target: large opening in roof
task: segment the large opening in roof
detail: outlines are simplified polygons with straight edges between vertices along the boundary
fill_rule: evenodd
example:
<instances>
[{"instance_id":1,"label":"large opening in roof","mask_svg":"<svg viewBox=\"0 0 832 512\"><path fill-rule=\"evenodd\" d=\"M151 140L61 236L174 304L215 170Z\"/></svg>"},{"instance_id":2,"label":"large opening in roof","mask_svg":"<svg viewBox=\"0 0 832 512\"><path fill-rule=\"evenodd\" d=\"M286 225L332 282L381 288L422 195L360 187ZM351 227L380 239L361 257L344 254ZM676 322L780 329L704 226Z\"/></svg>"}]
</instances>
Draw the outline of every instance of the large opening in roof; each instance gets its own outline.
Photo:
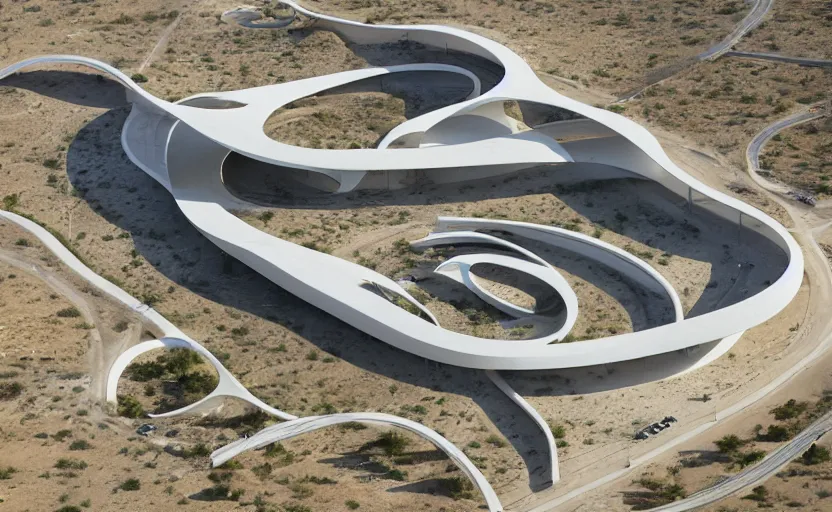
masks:
<instances>
[{"instance_id":1,"label":"large opening in roof","mask_svg":"<svg viewBox=\"0 0 832 512\"><path fill-rule=\"evenodd\" d=\"M181 105L205 109L214 109L218 110L239 108L247 105L246 104L231 100L209 96L202 96L184 100L179 103Z\"/></svg>"},{"instance_id":2,"label":"large opening in roof","mask_svg":"<svg viewBox=\"0 0 832 512\"><path fill-rule=\"evenodd\" d=\"M200 400L212 392L217 387L219 380L216 370L207 359L195 351L183 348L155 349L140 355L126 368L119 383L119 414L128 417L143 417L145 412L160 414L183 408Z\"/></svg>"},{"instance_id":3,"label":"large opening in roof","mask_svg":"<svg viewBox=\"0 0 832 512\"><path fill-rule=\"evenodd\" d=\"M269 137L285 144L316 149L351 149L374 148L390 130L409 119L467 100L475 90L475 84L469 76L447 71L408 71L369 78L323 91L317 94L296 100L275 111L264 124L264 131Z\"/></svg>"}]
</instances>

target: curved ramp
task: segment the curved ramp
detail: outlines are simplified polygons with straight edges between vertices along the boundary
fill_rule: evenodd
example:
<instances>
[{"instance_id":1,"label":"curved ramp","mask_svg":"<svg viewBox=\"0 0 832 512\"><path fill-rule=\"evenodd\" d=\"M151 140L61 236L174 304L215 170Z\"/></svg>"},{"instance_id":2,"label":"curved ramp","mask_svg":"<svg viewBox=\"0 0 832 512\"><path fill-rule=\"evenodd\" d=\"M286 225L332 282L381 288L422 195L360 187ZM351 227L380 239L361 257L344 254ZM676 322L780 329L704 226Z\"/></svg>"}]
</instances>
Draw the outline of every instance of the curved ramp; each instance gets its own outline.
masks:
<instances>
[{"instance_id":1,"label":"curved ramp","mask_svg":"<svg viewBox=\"0 0 832 512\"><path fill-rule=\"evenodd\" d=\"M549 343L562 340L571 330L577 319L579 306L577 297L569 284L558 271L537 255L522 247L510 242L488 234L471 231L435 232L423 238L410 243L412 249L419 250L442 245L475 244L497 246L521 254L536 265L531 265L526 261L512 258L496 263L493 259L494 255L469 255L462 258L454 258L443 263L434 271L443 273L463 284L483 300L511 316L519 317L535 315L535 311L509 304L485 290L477 282L475 276L470 275L470 267L478 263L491 263L527 273L550 285L564 301L566 316L563 326L553 335L540 339L540 343ZM457 265L457 269L449 273L448 265ZM476 256L476 260L471 260L470 256Z\"/></svg>"},{"instance_id":2,"label":"curved ramp","mask_svg":"<svg viewBox=\"0 0 832 512\"><path fill-rule=\"evenodd\" d=\"M262 234L238 220L221 206L228 198L216 192L222 187L219 172L222 156L233 150L260 160L326 173L395 169L430 168L569 161L573 156L554 140L533 130L466 143L417 148L336 151L296 148L271 141L262 145L261 116L295 98L389 70L360 70L259 88L215 94L223 100L245 104L238 108L220 110L170 104L143 91L121 73L102 63L92 65L113 74L130 88L135 106L149 112L158 112L179 120L169 132L166 164L172 192L188 218L212 241L288 290L358 328L397 347L434 360L457 365L490 369L536 369L594 365L648 356L709 343L743 331L770 318L788 304L799 288L804 263L798 246L784 228L758 210L702 184L673 164L647 129L615 113L592 107L555 93L536 78L532 69L511 50L487 38L452 27L367 25L312 13L293 2L286 2L300 13L318 20L318 28L330 28L355 43L392 42L405 35L414 42L476 54L498 63L506 69L502 82L481 96L431 113L427 128L455 114L494 116L491 106L508 99L566 108L619 134L593 145L573 144L583 161L612 164L659 183L683 198L695 193L708 197L711 213L744 225L772 241L785 252L789 261L782 275L768 288L740 302L700 316L638 332L566 345L538 346L531 340L513 343L510 355L500 340L484 340L450 332L401 310L381 297L372 298L357 289L359 282L374 282L394 290L378 273L308 250L301 252L292 244ZM206 147L214 158L185 158L183 154L200 154L196 147ZM20 64L2 71L0 75L19 70ZM162 168L154 174L163 177Z\"/></svg>"},{"instance_id":3,"label":"curved ramp","mask_svg":"<svg viewBox=\"0 0 832 512\"><path fill-rule=\"evenodd\" d=\"M590 236L561 228L523 222L474 218L438 217L435 236L444 235L453 241L456 236L467 237L470 232L485 235L475 230L500 232L518 236L570 251L613 269L635 282L656 293L665 296L673 306L676 322L685 320L680 297L671 284L657 271L650 265L628 252L613 245Z\"/></svg>"},{"instance_id":4,"label":"curved ramp","mask_svg":"<svg viewBox=\"0 0 832 512\"><path fill-rule=\"evenodd\" d=\"M265 428L253 436L230 443L211 454L213 468L217 467L246 451L265 447L270 444L328 427L349 422L357 422L398 427L409 431L429 441L445 453L469 478L482 494L490 512L501 512L503 508L494 490L479 470L461 450L430 428L407 419L380 413L344 413L321 416L306 417Z\"/></svg>"},{"instance_id":5,"label":"curved ramp","mask_svg":"<svg viewBox=\"0 0 832 512\"><path fill-rule=\"evenodd\" d=\"M108 402L115 403L117 399L117 392L118 382L126 368L140 355L153 350L180 348L194 351L202 356L213 366L218 376L218 385L213 391L200 400L188 406L161 414L149 414L150 417L172 417L188 414L196 414L207 413L213 410L226 398L234 398L242 400L271 415L286 420L292 420L298 417L269 406L249 392L222 364L212 353L199 344L189 339L167 337L157 340L153 340L140 343L128 349L119 356L110 368L107 380L106 397Z\"/></svg>"}]
</instances>

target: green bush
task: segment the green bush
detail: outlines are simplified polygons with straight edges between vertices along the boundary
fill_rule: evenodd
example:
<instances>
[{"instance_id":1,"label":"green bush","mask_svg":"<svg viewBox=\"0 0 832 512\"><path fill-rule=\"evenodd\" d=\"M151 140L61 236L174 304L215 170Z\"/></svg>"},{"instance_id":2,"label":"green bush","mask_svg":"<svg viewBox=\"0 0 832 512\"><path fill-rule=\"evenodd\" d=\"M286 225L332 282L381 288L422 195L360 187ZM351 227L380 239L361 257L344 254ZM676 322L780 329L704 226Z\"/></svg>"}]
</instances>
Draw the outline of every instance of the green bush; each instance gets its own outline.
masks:
<instances>
[{"instance_id":1,"label":"green bush","mask_svg":"<svg viewBox=\"0 0 832 512\"><path fill-rule=\"evenodd\" d=\"M464 499L474 499L473 484L466 478L460 477L456 477L444 478L438 479L437 482L442 493L446 494L455 500Z\"/></svg>"},{"instance_id":2,"label":"green bush","mask_svg":"<svg viewBox=\"0 0 832 512\"><path fill-rule=\"evenodd\" d=\"M776 420L785 420L797 418L807 410L808 406L808 402L798 402L794 399L790 399L784 404L774 408L770 411L774 416Z\"/></svg>"},{"instance_id":3,"label":"green bush","mask_svg":"<svg viewBox=\"0 0 832 512\"><path fill-rule=\"evenodd\" d=\"M770 425L767 430L767 432L758 434L758 438L760 441L773 442L782 442L787 441L792 438L793 434L788 428L777 425Z\"/></svg>"},{"instance_id":4,"label":"green bush","mask_svg":"<svg viewBox=\"0 0 832 512\"><path fill-rule=\"evenodd\" d=\"M565 438L566 432L564 425L551 425L550 427L552 434L555 439L561 439Z\"/></svg>"},{"instance_id":5,"label":"green bush","mask_svg":"<svg viewBox=\"0 0 832 512\"><path fill-rule=\"evenodd\" d=\"M732 453L737 451L741 447L746 443L736 435L730 434L732 435L727 435L720 439L714 442L718 448L720 453Z\"/></svg>"},{"instance_id":6,"label":"green bush","mask_svg":"<svg viewBox=\"0 0 832 512\"><path fill-rule=\"evenodd\" d=\"M87 450L93 447L91 444L85 440L76 440L71 443L68 450L74 451Z\"/></svg>"},{"instance_id":7,"label":"green bush","mask_svg":"<svg viewBox=\"0 0 832 512\"><path fill-rule=\"evenodd\" d=\"M71 458L61 458L55 463L54 467L55 469L66 470L82 470L87 469L88 465L85 461Z\"/></svg>"},{"instance_id":8,"label":"green bush","mask_svg":"<svg viewBox=\"0 0 832 512\"><path fill-rule=\"evenodd\" d=\"M119 485L118 489L125 491L135 491L140 490L141 487L139 479L132 478L125 481Z\"/></svg>"},{"instance_id":9,"label":"green bush","mask_svg":"<svg viewBox=\"0 0 832 512\"><path fill-rule=\"evenodd\" d=\"M117 410L119 415L128 418L138 418L144 416L145 413L142 405L136 398L130 395L125 396L118 396L118 405Z\"/></svg>"},{"instance_id":10,"label":"green bush","mask_svg":"<svg viewBox=\"0 0 832 512\"><path fill-rule=\"evenodd\" d=\"M18 382L4 382L0 384L0 401L9 401L18 397L22 394L23 390L25 389L23 385Z\"/></svg>"},{"instance_id":11,"label":"green bush","mask_svg":"<svg viewBox=\"0 0 832 512\"><path fill-rule=\"evenodd\" d=\"M740 454L736 457L735 462L742 468L752 465L761 460L765 458L766 452L759 450L755 450L750 452Z\"/></svg>"},{"instance_id":12,"label":"green bush","mask_svg":"<svg viewBox=\"0 0 832 512\"><path fill-rule=\"evenodd\" d=\"M167 355L160 359L165 365L165 370L179 378L184 376L195 366L199 365L202 361L199 354L189 349L178 348L170 350Z\"/></svg>"},{"instance_id":13,"label":"green bush","mask_svg":"<svg viewBox=\"0 0 832 512\"><path fill-rule=\"evenodd\" d=\"M77 308L73 306L60 310L56 314L57 316L63 318L76 318L81 316L80 312Z\"/></svg>"},{"instance_id":14,"label":"green bush","mask_svg":"<svg viewBox=\"0 0 832 512\"><path fill-rule=\"evenodd\" d=\"M813 465L823 463L830 461L830 452L827 448L812 444L810 448L802 455L802 460L805 465Z\"/></svg>"},{"instance_id":15,"label":"green bush","mask_svg":"<svg viewBox=\"0 0 832 512\"><path fill-rule=\"evenodd\" d=\"M394 431L390 431L382 434L375 440L365 444L358 451L363 451L374 448L381 448L386 455L402 455L405 449L411 442L403 435Z\"/></svg>"}]
</instances>

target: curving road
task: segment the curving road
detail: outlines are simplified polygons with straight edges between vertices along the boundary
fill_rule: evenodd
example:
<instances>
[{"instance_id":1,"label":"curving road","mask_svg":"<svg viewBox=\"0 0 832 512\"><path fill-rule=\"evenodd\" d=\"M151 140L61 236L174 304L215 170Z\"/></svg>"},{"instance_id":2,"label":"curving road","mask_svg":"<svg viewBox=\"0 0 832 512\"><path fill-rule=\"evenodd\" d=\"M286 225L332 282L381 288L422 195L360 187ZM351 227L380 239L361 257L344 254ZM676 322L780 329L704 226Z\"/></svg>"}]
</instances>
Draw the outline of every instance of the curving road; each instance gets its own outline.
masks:
<instances>
[{"instance_id":1,"label":"curving road","mask_svg":"<svg viewBox=\"0 0 832 512\"><path fill-rule=\"evenodd\" d=\"M615 103L624 103L638 96L648 88L672 77L696 63L701 61L714 60L730 51L732 47L738 43L740 39L762 22L763 18L773 6L774 0L757 0L749 13L735 28L732 32L721 41L694 57L689 58L648 74L648 84L626 93L619 98Z\"/></svg>"},{"instance_id":2,"label":"curving road","mask_svg":"<svg viewBox=\"0 0 832 512\"><path fill-rule=\"evenodd\" d=\"M680 445L704 433L729 418L741 412L783 386L832 348L832 322L827 318L815 328L821 341L811 352L764 387L728 408L716 413L716 419L671 440L642 456L631 460L629 466L613 472L600 479L577 488L562 495L523 509L529 512L549 512L587 493L612 483L631 474L633 470ZM764 179L757 173L759 153L764 144L780 130L827 115L817 104L811 106L809 111L798 112L766 127L751 140L746 152L749 174L756 184L772 194L772 198L785 209L796 225L792 233L800 234L805 246L807 270L813 269L811 273L818 276L813 292L819 294L816 303L817 314L826 314L832 295L832 270L827 262L826 257L813 236L827 227L828 223L814 228L809 227L792 204L783 200L779 194L785 189ZM692 510L724 498L744 488L768 478L787 462L809 447L814 440L832 429L832 413L829 413L805 430L789 443L779 448L758 464L722 483L694 494L689 498L652 511L677 511Z\"/></svg>"},{"instance_id":3,"label":"curving road","mask_svg":"<svg viewBox=\"0 0 832 512\"><path fill-rule=\"evenodd\" d=\"M212 466L217 467L247 451L262 448L272 443L278 442L321 429L345 423L356 422L398 427L416 434L429 441L444 452L466 475L481 492L490 512L502 512L503 508L496 493L485 477L461 450L431 429L408 419L381 413L342 413L320 416L305 417L267 427L250 437L237 440L211 453Z\"/></svg>"},{"instance_id":4,"label":"curving road","mask_svg":"<svg viewBox=\"0 0 832 512\"><path fill-rule=\"evenodd\" d=\"M158 416L167 417L205 405L217 406L217 400L225 396L234 396L242 399L270 414L287 421L263 430L251 438L229 444L212 454L216 467L218 457L225 456L224 461L252 447L252 443L273 435L273 440L286 439L321 428L350 421L356 421L384 426L393 426L403 428L429 441L444 452L471 480L475 487L482 493L490 512L501 512L503 508L493 488L471 460L452 443L430 428L407 419L380 413L356 413L297 418L269 406L255 397L206 349L189 338L177 328L149 306L145 305L117 286L97 274L83 263L46 229L34 222L12 212L0 210L0 220L8 221L27 231L34 236L66 266L104 294L141 315L144 320L163 332L181 335L182 339L168 338L140 343L122 354L113 366L118 366L117 370L108 372L110 377L108 384L117 384L118 378L126 366L133 358L131 350L141 353L150 349L179 347L197 351L210 360L220 376L220 382L214 391L199 401L183 409ZM92 309L68 287L61 287L60 291L77 306L88 320L94 320ZM0 260L10 264L25 265L7 256L0 252ZM97 366L103 370L102 354L99 349L95 356ZM115 386L108 385L108 393L115 394ZM58 281L48 278L47 283L54 287ZM100 337L94 334L96 345L101 346ZM551 456L557 461L554 449ZM28 273L36 269L25 268Z\"/></svg>"},{"instance_id":5,"label":"curving road","mask_svg":"<svg viewBox=\"0 0 832 512\"><path fill-rule=\"evenodd\" d=\"M773 61L794 64L807 67L811 67L832 68L832 60L817 59L811 58L795 57L772 53L756 52L728 51L723 54L727 57L735 57Z\"/></svg>"},{"instance_id":6,"label":"curving road","mask_svg":"<svg viewBox=\"0 0 832 512\"><path fill-rule=\"evenodd\" d=\"M769 12L773 5L774 0L757 0L751 11L735 28L725 39L710 48L696 57L700 60L713 60L721 56L730 50L733 46L737 44L741 38L761 23L764 16Z\"/></svg>"},{"instance_id":7,"label":"curving road","mask_svg":"<svg viewBox=\"0 0 832 512\"><path fill-rule=\"evenodd\" d=\"M711 487L693 494L687 498L667 505L651 509L651 512L679 512L691 510L706 506L728 497L733 494L767 479L777 472L784 466L807 450L813 443L826 433L832 430L832 411L822 417L799 434L790 442L773 451L759 463Z\"/></svg>"},{"instance_id":8,"label":"curving road","mask_svg":"<svg viewBox=\"0 0 832 512\"><path fill-rule=\"evenodd\" d=\"M759 176L759 155L762 149L769 140L779 132L787 128L827 116L827 112L820 108L820 104L816 104L807 111L802 111L779 120L772 124L767 126L754 137L747 148L746 155L749 173L752 179L759 185L772 192L784 194L788 194L792 190L785 186L771 182Z\"/></svg>"}]
</instances>

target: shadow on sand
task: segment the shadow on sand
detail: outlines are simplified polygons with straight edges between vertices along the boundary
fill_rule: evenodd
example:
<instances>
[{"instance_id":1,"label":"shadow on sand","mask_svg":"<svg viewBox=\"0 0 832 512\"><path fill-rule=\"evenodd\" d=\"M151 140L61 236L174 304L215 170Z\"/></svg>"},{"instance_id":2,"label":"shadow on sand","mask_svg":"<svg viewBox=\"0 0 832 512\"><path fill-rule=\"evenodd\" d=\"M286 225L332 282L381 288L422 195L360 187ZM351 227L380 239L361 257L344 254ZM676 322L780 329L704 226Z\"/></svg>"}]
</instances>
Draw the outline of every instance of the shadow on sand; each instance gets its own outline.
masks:
<instances>
[{"instance_id":1,"label":"shadow on sand","mask_svg":"<svg viewBox=\"0 0 832 512\"><path fill-rule=\"evenodd\" d=\"M546 489L548 477L545 441L532 421L484 377L484 372L434 363L393 348L322 312L316 312L314 324L299 323L297 318L308 317L313 307L288 293L238 262L234 262L231 274L223 272L224 254L189 224L165 189L129 162L120 145L120 128L129 112L128 108L119 108L101 115L82 129L68 149L67 170L71 182L91 208L113 225L129 233L137 251L168 279L213 302L241 310L284 326L322 349L360 368L417 386L470 397L494 423L530 468L530 487L534 490Z\"/></svg>"},{"instance_id":2,"label":"shadow on sand","mask_svg":"<svg viewBox=\"0 0 832 512\"><path fill-rule=\"evenodd\" d=\"M110 223L131 234L136 250L168 279L211 301L242 310L284 326L321 348L365 370L418 386L469 397L481 408L522 457L529 470L530 487L535 491L545 488L548 473L545 441L532 421L478 371L434 363L401 351L368 336L322 312L316 312L314 323L302 324L296 319L308 316L312 307L239 263L235 263L230 273L223 273L224 254L189 224L165 189L133 165L124 154L120 144L120 129L129 111L123 100L123 89L113 82L78 73L35 72L7 79L0 84L27 88L45 95L84 105L114 108L91 122L79 132L67 152L67 172L73 185L90 207ZM644 362L623 363L614 367L615 379L608 379L610 368L590 368L553 372L511 373L511 380L521 394L553 396L594 392L656 380L674 373L692 362L685 354L666 354L664 365L652 360L649 371L644 371ZM451 199L451 191L440 191L429 200L421 191L374 193L376 199L394 204L423 204ZM497 184L479 184L466 191L466 201L497 197L503 193ZM585 198L576 196L568 204L591 219L594 215ZM662 249L662 239L654 239L652 246ZM628 236L647 238L639 232L628 232ZM600 219L613 226L614 219Z\"/></svg>"}]
</instances>

